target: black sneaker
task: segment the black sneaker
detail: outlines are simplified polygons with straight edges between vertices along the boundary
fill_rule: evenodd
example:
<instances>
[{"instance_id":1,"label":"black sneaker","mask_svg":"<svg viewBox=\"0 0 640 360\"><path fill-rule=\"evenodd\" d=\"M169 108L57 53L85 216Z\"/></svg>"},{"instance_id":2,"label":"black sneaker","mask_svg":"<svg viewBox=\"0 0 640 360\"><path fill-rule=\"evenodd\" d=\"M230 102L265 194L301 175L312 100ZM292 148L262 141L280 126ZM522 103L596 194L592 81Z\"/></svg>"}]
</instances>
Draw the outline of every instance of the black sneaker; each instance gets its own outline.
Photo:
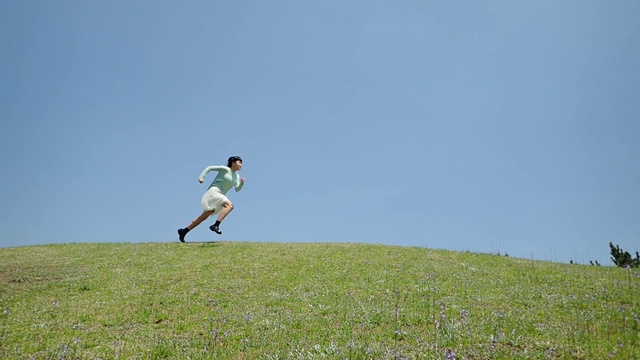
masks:
<instances>
[{"instance_id":1,"label":"black sneaker","mask_svg":"<svg viewBox=\"0 0 640 360\"><path fill-rule=\"evenodd\" d=\"M179 238L180 242L185 242L185 237L188 232L188 229L184 229L180 228L182 229L178 229Z\"/></svg>"},{"instance_id":2,"label":"black sneaker","mask_svg":"<svg viewBox=\"0 0 640 360\"><path fill-rule=\"evenodd\" d=\"M222 234L222 233L219 228L219 227L214 224L215 225L210 226L209 229L214 232L218 234Z\"/></svg>"}]
</instances>

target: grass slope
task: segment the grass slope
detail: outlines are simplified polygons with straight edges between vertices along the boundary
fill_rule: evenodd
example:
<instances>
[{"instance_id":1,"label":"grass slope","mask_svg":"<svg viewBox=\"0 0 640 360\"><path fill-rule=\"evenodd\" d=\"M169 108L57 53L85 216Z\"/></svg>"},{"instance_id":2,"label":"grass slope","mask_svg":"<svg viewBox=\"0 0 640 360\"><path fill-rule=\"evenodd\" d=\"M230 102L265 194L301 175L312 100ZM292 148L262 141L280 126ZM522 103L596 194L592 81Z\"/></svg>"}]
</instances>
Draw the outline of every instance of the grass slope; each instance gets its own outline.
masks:
<instances>
[{"instance_id":1,"label":"grass slope","mask_svg":"<svg viewBox=\"0 0 640 360\"><path fill-rule=\"evenodd\" d=\"M418 248L355 244L289 244L224 242L220 243L76 244L0 249L0 359L168 358L215 359L536 359L640 359L640 277L637 270L551 263L483 254L451 252Z\"/></svg>"}]
</instances>

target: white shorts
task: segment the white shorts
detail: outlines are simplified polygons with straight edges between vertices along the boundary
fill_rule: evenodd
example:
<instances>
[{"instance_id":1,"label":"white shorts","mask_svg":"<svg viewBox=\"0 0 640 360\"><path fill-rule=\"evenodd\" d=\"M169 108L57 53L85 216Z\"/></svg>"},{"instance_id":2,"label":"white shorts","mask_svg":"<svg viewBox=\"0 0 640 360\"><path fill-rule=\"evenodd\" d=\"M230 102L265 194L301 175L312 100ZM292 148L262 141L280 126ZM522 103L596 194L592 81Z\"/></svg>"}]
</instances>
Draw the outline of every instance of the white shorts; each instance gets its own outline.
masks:
<instances>
[{"instance_id":1,"label":"white shorts","mask_svg":"<svg viewBox=\"0 0 640 360\"><path fill-rule=\"evenodd\" d=\"M202 198L201 204L203 211L213 211L214 214L217 214L222 208L225 202L229 202L229 199L223 194L220 191L217 187L210 187L205 193Z\"/></svg>"}]
</instances>

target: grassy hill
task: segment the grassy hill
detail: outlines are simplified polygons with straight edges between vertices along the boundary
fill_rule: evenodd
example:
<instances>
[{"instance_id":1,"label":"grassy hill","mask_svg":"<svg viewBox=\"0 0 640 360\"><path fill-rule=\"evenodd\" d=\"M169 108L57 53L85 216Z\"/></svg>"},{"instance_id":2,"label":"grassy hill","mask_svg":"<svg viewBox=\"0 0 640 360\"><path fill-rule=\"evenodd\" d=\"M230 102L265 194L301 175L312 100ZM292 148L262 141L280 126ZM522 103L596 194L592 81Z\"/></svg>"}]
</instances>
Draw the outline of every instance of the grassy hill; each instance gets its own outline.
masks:
<instances>
[{"instance_id":1,"label":"grassy hill","mask_svg":"<svg viewBox=\"0 0 640 360\"><path fill-rule=\"evenodd\" d=\"M183 243L79 244L23 247L0 249L0 359L131 359L187 358L243 359L640 359L640 276L638 270L552 263L483 254L442 251L418 248L355 244Z\"/></svg>"}]
</instances>

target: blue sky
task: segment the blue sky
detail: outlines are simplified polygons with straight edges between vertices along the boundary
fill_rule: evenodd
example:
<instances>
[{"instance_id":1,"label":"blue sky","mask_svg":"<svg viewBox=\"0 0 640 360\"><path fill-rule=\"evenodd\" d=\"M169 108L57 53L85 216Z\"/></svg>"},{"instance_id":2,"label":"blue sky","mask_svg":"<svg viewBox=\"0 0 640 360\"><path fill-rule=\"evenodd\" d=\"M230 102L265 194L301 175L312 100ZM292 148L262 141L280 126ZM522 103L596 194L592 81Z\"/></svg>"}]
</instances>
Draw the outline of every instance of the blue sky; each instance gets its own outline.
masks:
<instances>
[{"instance_id":1,"label":"blue sky","mask_svg":"<svg viewBox=\"0 0 640 360\"><path fill-rule=\"evenodd\" d=\"M282 1L4 1L0 3L0 182L0 246L85 242L177 242L176 228L185 226L200 213L200 199L212 177L201 186L196 179L207 165L224 164L230 155L242 155L247 183L242 192L228 194L237 207L222 224L222 237L202 226L189 233L187 241L334 242L375 243L491 253L560 262L597 260L609 266L609 240L632 252L640 249L640 1Z\"/></svg>"}]
</instances>

